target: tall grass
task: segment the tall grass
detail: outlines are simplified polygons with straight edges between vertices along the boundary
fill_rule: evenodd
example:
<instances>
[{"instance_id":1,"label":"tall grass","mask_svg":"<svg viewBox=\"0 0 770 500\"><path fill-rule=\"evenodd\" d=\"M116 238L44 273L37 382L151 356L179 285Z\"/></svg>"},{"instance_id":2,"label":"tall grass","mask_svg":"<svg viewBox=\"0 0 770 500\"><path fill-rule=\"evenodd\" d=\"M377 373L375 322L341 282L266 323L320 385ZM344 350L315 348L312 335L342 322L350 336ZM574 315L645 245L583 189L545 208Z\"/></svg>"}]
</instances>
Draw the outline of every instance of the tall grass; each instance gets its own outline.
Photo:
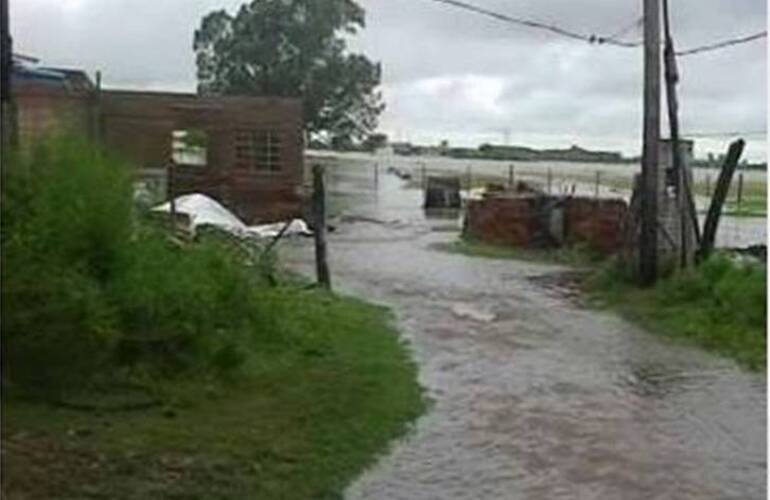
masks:
<instances>
[{"instance_id":1,"label":"tall grass","mask_svg":"<svg viewBox=\"0 0 770 500\"><path fill-rule=\"evenodd\" d=\"M766 363L766 318L767 312L766 265L753 262L742 262L723 254L716 254L696 268L676 273L662 280L652 289L639 289L630 284L628 276L613 266L596 275L589 283L589 288L608 303L618 306L630 316L649 325L653 331L659 331L673 337L687 340L712 351L727 355L752 370L764 370Z\"/></svg>"},{"instance_id":2,"label":"tall grass","mask_svg":"<svg viewBox=\"0 0 770 500\"><path fill-rule=\"evenodd\" d=\"M249 344L267 330L258 296L263 283L219 243L204 241L184 249L172 244L164 233L133 211L131 170L117 159L75 138L59 137L42 142L33 151L13 157L3 168L2 197L2 311L4 342L2 353L3 382L35 392L58 393L73 390L120 371L138 370L164 377L195 371L231 372L244 361Z\"/></svg>"}]
</instances>

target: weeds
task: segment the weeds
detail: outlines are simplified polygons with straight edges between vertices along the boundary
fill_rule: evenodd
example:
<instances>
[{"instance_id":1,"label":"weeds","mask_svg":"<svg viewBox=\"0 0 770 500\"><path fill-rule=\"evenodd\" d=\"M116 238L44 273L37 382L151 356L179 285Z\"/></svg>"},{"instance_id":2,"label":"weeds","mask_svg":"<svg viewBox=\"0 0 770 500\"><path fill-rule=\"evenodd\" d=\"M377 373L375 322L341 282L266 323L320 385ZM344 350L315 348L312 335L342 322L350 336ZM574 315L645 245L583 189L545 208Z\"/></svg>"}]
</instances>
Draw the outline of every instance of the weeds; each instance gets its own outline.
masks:
<instances>
[{"instance_id":1,"label":"weeds","mask_svg":"<svg viewBox=\"0 0 770 500\"><path fill-rule=\"evenodd\" d=\"M224 373L238 369L247 356L248 347L256 338L270 335L258 299L263 273L243 266L236 254L211 237L184 248L172 245L164 233L134 211L130 171L126 165L81 141L62 137L45 141L28 154L17 156L3 172L2 201L2 258L5 265L2 286L2 313L4 322L3 381L36 393L60 393L82 388L117 367L127 374L133 368L160 378L181 375L190 371Z\"/></svg>"},{"instance_id":2,"label":"weeds","mask_svg":"<svg viewBox=\"0 0 770 500\"><path fill-rule=\"evenodd\" d=\"M696 268L683 271L661 280L655 287L648 289L637 289L615 262L594 275L587 283L587 288L593 297L619 309L632 318L650 326L652 331L660 331L675 338L685 339L712 351L731 357L752 370L763 370L766 363L766 266L756 263L739 262L723 254L716 254Z\"/></svg>"}]
</instances>

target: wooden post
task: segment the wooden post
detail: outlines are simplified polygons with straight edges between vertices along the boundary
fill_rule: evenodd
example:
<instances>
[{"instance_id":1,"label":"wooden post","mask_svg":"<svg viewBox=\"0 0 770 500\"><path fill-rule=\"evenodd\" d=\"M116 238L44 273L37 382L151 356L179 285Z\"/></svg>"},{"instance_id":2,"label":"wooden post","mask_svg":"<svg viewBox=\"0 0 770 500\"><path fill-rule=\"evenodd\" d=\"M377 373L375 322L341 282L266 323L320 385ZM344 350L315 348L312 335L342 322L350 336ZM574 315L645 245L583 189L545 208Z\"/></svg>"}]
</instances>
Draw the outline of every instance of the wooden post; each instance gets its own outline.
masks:
<instances>
[{"instance_id":1,"label":"wooden post","mask_svg":"<svg viewBox=\"0 0 770 500\"><path fill-rule=\"evenodd\" d=\"M550 167L549 167L547 171L547 193L551 195L552 179L552 171Z\"/></svg>"},{"instance_id":2,"label":"wooden post","mask_svg":"<svg viewBox=\"0 0 770 500\"><path fill-rule=\"evenodd\" d=\"M508 183L509 189L513 189L514 183L514 165L512 164L510 165L509 166L508 179Z\"/></svg>"},{"instance_id":3,"label":"wooden post","mask_svg":"<svg viewBox=\"0 0 770 500\"><path fill-rule=\"evenodd\" d=\"M466 170L467 174L467 192L469 197L471 195L472 183L472 176L471 171L472 173L472 167L469 165Z\"/></svg>"},{"instance_id":4,"label":"wooden post","mask_svg":"<svg viewBox=\"0 0 770 500\"><path fill-rule=\"evenodd\" d=\"M740 211L742 203L743 185L743 173L741 172L738 177L737 199L737 210Z\"/></svg>"},{"instance_id":5,"label":"wooden post","mask_svg":"<svg viewBox=\"0 0 770 500\"><path fill-rule=\"evenodd\" d=\"M595 197L598 199L600 194L600 189L601 171L597 170L596 173Z\"/></svg>"},{"instance_id":6,"label":"wooden post","mask_svg":"<svg viewBox=\"0 0 770 500\"><path fill-rule=\"evenodd\" d=\"M724 202L727 197L732 177L742 154L745 144L744 140L740 139L731 144L719 175L704 225L703 237L701 243L698 253L698 258L700 261L705 260L709 256L713 249L720 216Z\"/></svg>"},{"instance_id":7,"label":"wooden post","mask_svg":"<svg viewBox=\"0 0 770 500\"><path fill-rule=\"evenodd\" d=\"M175 167L173 157L169 159L167 166L167 197L169 198L170 208L171 229L175 232L176 224L176 204L175 200L176 196L175 189Z\"/></svg>"},{"instance_id":8,"label":"wooden post","mask_svg":"<svg viewBox=\"0 0 770 500\"><path fill-rule=\"evenodd\" d=\"M679 80L673 41L671 33L668 4L668 0L663 0L663 15L665 31L665 43L664 54L666 91L672 153L672 165L677 176L677 190L678 206L680 213L680 228L681 264L683 268L690 264L690 254L689 243L690 231L694 231L696 244L700 241L699 224L693 196L690 189L688 175L682 158L679 140L678 102L676 90L676 86Z\"/></svg>"},{"instance_id":9,"label":"wooden post","mask_svg":"<svg viewBox=\"0 0 770 500\"><path fill-rule=\"evenodd\" d=\"M13 108L11 81L11 76L13 64L12 39L10 31L9 6L9 0L0 0L0 109L2 132L2 150L6 152L8 147L15 144L17 139L16 130L16 114Z\"/></svg>"},{"instance_id":10,"label":"wooden post","mask_svg":"<svg viewBox=\"0 0 770 500\"><path fill-rule=\"evenodd\" d=\"M644 26L644 101L642 168L642 177L640 197L641 205L641 231L639 245L639 269L641 282L644 286L653 284L657 280L658 250L657 246L659 185L658 179L660 128L660 9L659 0L643 0Z\"/></svg>"},{"instance_id":11,"label":"wooden post","mask_svg":"<svg viewBox=\"0 0 770 500\"><path fill-rule=\"evenodd\" d=\"M711 178L710 174L707 174L706 179L706 197L710 198L711 196Z\"/></svg>"},{"instance_id":12,"label":"wooden post","mask_svg":"<svg viewBox=\"0 0 770 500\"><path fill-rule=\"evenodd\" d=\"M102 78L101 71L96 71L95 76L95 87L92 99L91 120L91 138L95 144L99 144L101 140L101 94Z\"/></svg>"},{"instance_id":13,"label":"wooden post","mask_svg":"<svg viewBox=\"0 0 770 500\"><path fill-rule=\"evenodd\" d=\"M327 289L331 289L331 282L327 259L326 232L326 214L325 197L324 174L323 166L316 163L313 167L313 191L312 206L313 214L316 266L318 284Z\"/></svg>"}]
</instances>

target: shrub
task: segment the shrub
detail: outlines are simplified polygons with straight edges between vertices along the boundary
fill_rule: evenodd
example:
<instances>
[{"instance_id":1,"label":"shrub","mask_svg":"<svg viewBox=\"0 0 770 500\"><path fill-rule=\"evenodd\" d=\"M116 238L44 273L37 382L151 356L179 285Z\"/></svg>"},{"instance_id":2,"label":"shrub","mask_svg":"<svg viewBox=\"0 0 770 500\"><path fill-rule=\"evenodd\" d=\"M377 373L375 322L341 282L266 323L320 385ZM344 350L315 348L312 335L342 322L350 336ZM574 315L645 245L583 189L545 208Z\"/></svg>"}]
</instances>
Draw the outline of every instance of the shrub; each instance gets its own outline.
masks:
<instances>
[{"instance_id":1,"label":"shrub","mask_svg":"<svg viewBox=\"0 0 770 500\"><path fill-rule=\"evenodd\" d=\"M40 391L57 391L83 383L104 364L117 337L115 314L101 287L114 272L121 250L129 238L131 210L130 185L126 169L113 159L77 140L59 137L43 142L27 154L14 156L3 169L2 196L2 241L0 245L3 267L1 293L4 342L3 351L3 378Z\"/></svg>"},{"instance_id":2,"label":"shrub","mask_svg":"<svg viewBox=\"0 0 770 500\"><path fill-rule=\"evenodd\" d=\"M30 153L16 156L3 170L2 199L2 241L3 277L1 289L4 338L2 379L34 392L64 392L117 373L137 372L162 377L210 371L222 376L240 367L255 344L274 325L268 317L276 314L260 304L262 276L270 274L271 260L253 269L243 265L243 256L225 241L207 237L202 241L179 247L159 228L133 213L131 179L126 165L77 139L58 137L43 142Z\"/></svg>"}]
</instances>

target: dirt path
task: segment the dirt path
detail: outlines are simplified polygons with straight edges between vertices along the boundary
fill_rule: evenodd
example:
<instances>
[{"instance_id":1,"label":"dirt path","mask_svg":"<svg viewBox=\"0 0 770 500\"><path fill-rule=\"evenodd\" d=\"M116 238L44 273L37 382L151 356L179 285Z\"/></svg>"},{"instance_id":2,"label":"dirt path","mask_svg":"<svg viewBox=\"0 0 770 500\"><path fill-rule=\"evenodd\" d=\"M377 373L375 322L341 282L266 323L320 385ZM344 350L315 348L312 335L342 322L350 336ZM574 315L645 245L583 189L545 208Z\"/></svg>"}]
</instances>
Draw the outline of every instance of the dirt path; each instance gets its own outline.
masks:
<instances>
[{"instance_id":1,"label":"dirt path","mask_svg":"<svg viewBox=\"0 0 770 500\"><path fill-rule=\"evenodd\" d=\"M392 306L415 351L423 383L434 402L428 413L418 421L415 429L347 490L349 499L685 499L765 499L766 409L765 377L743 372L734 365L693 348L672 344L642 331L614 315L581 308L554 281L566 269L523 262L472 258L433 251L432 244L456 238L456 219L426 219L420 209L420 192L402 190L398 179L381 174L377 197L371 191L370 173L346 164L331 172L332 191L349 202L346 213L364 217L342 219L330 239L331 268L337 288ZM311 246L305 243L286 251L290 264L303 271L312 272Z\"/></svg>"}]
</instances>

